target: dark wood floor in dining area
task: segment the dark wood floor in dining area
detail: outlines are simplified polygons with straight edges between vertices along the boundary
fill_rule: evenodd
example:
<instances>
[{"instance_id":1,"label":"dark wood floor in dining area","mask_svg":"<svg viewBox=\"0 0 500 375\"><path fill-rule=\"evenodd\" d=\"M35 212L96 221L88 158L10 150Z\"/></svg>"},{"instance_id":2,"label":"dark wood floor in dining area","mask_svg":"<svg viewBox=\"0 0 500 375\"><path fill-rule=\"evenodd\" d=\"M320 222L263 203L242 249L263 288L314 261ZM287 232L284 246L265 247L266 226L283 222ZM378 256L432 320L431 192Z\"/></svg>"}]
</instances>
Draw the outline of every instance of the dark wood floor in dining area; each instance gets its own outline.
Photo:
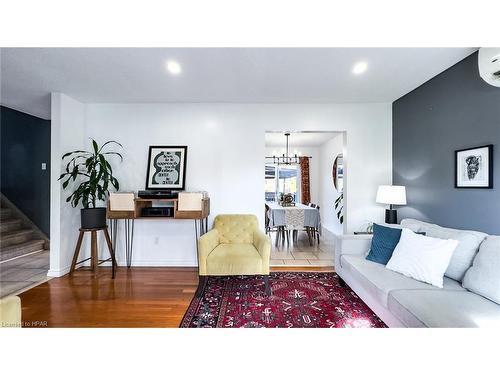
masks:
<instances>
[{"instance_id":1,"label":"dark wood floor in dining area","mask_svg":"<svg viewBox=\"0 0 500 375\"><path fill-rule=\"evenodd\" d=\"M198 283L197 268L159 267L137 267L129 269L122 267L118 268L116 278L112 281L110 269L101 267L96 278L87 270L77 270L74 274L52 279L47 282L20 294L22 309L22 319L25 326L36 327L166 327L178 327L195 293ZM303 268L293 267L287 268L281 267L272 271L333 271L332 267Z\"/></svg>"}]
</instances>

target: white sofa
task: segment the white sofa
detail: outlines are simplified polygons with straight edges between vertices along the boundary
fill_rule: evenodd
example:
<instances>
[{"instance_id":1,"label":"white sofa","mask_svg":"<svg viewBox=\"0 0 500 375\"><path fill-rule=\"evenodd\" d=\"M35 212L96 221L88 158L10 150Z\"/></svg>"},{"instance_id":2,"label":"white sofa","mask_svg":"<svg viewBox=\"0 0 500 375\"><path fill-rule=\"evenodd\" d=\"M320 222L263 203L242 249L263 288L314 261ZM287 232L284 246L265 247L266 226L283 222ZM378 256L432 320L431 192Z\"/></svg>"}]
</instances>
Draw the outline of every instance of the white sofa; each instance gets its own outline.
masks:
<instances>
[{"instance_id":1,"label":"white sofa","mask_svg":"<svg viewBox=\"0 0 500 375\"><path fill-rule=\"evenodd\" d=\"M433 237L458 239L460 244L456 249L444 278L444 285L442 289L415 280L387 269L383 265L365 259L370 247L372 235L344 235L337 239L335 259L335 268L337 273L372 310L390 327L500 327L500 305L478 294L473 293L461 286L466 271L470 268L479 248L488 235L480 232L455 230L411 219L406 219L401 222L401 226L420 232L424 232ZM498 244L500 252L500 237L495 237Z\"/></svg>"}]
</instances>

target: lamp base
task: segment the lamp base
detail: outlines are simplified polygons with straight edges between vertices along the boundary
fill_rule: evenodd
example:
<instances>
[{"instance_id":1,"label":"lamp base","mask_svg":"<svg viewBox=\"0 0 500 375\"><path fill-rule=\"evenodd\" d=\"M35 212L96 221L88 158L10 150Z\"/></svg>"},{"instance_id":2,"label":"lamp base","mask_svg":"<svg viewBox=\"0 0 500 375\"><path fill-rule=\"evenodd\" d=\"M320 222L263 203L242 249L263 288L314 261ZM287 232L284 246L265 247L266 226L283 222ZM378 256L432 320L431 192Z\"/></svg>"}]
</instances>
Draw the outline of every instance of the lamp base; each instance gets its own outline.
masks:
<instances>
[{"instance_id":1,"label":"lamp base","mask_svg":"<svg viewBox=\"0 0 500 375\"><path fill-rule=\"evenodd\" d=\"M397 224L397 210L393 209L386 209L385 214L385 223L390 224Z\"/></svg>"}]
</instances>

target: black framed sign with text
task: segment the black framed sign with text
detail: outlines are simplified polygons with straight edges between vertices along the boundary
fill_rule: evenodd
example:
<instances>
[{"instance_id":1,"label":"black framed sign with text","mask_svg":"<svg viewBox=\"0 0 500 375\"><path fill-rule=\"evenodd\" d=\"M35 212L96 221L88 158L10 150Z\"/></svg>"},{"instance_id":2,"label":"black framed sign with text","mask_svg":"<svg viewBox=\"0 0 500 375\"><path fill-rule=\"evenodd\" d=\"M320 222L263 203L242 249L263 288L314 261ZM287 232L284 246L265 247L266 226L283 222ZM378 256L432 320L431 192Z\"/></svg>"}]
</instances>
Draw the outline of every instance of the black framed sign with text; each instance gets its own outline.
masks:
<instances>
[{"instance_id":1,"label":"black framed sign with text","mask_svg":"<svg viewBox=\"0 0 500 375\"><path fill-rule=\"evenodd\" d=\"M150 146L149 150L147 174L146 187L147 190L184 190L185 186L187 151L187 146Z\"/></svg>"}]
</instances>

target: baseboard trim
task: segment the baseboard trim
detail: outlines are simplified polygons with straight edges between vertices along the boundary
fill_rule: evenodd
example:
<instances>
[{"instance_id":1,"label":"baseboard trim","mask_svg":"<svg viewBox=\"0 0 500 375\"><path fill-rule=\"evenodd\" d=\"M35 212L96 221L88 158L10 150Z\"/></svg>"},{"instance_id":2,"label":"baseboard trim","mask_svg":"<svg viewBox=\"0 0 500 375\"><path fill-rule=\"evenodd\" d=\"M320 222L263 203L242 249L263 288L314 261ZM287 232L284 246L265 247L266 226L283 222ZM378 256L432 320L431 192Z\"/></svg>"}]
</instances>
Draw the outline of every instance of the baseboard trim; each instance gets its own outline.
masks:
<instances>
[{"instance_id":1,"label":"baseboard trim","mask_svg":"<svg viewBox=\"0 0 500 375\"><path fill-rule=\"evenodd\" d=\"M155 261L147 260L143 260L141 261L133 261L131 266L134 267L198 267L197 261L173 260L159 260ZM61 277L69 273L71 267L69 266L59 269L49 269L47 276L50 277ZM127 267L126 260L118 260L117 262L119 267ZM99 267L110 267L112 263L108 262L100 265ZM77 268L88 266L89 262L85 262L77 266Z\"/></svg>"},{"instance_id":2,"label":"baseboard trim","mask_svg":"<svg viewBox=\"0 0 500 375\"><path fill-rule=\"evenodd\" d=\"M49 269L48 273L47 274L48 277L60 277L65 275L68 273L69 273L71 267L69 266L59 269Z\"/></svg>"},{"instance_id":3,"label":"baseboard trim","mask_svg":"<svg viewBox=\"0 0 500 375\"><path fill-rule=\"evenodd\" d=\"M132 266L135 267L198 267L196 260L164 260L139 260L137 261L132 261ZM126 266L126 260L117 260L118 266ZM105 266L111 266L111 263L106 263Z\"/></svg>"}]
</instances>

